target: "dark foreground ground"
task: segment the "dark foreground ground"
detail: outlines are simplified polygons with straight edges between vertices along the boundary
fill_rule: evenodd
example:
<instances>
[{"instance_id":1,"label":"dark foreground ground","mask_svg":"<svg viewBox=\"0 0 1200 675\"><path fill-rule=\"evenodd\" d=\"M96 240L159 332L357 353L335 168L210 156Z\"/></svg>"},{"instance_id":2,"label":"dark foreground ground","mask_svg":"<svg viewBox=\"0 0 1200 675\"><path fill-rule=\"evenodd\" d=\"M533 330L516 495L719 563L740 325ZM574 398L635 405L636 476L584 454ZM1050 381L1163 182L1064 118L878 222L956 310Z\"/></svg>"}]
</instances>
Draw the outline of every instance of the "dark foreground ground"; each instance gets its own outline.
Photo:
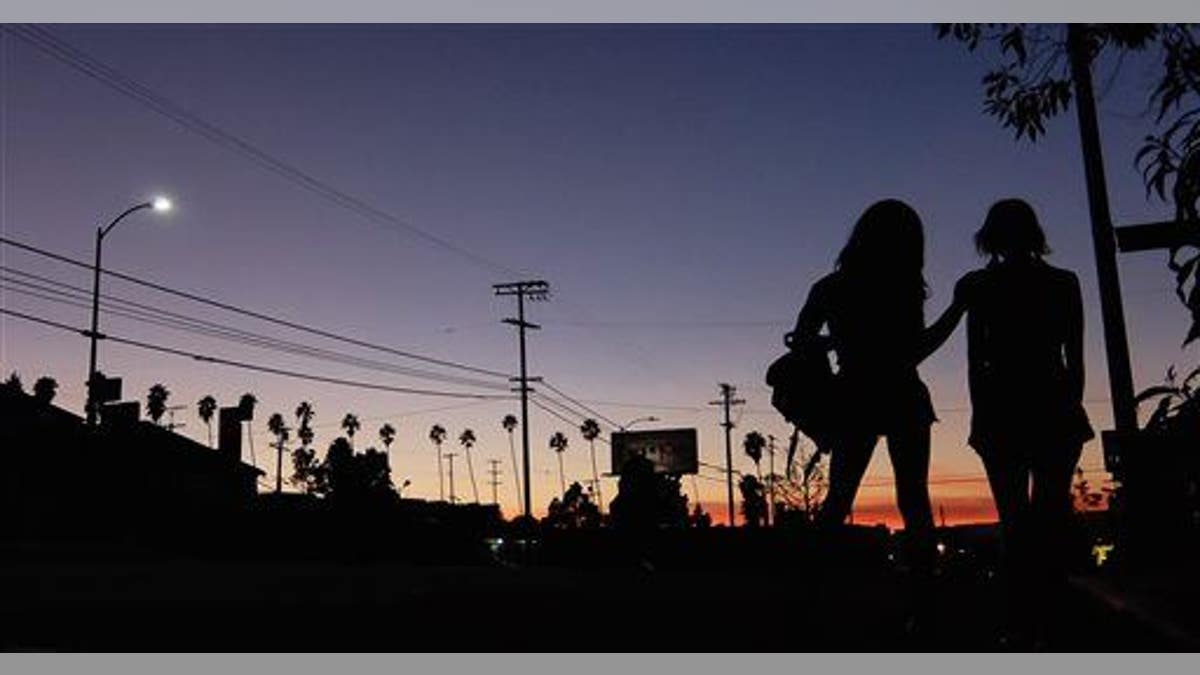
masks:
<instances>
[{"instance_id":1,"label":"dark foreground ground","mask_svg":"<svg viewBox=\"0 0 1200 675\"><path fill-rule=\"evenodd\" d=\"M7 554L0 563L0 647L11 650L166 651L744 651L995 650L1035 648L1058 651L1170 650L1189 647L1091 593L1074 590L1048 636L1037 644L1000 642L1000 586L986 575L952 570L939 579L929 625L915 632L905 630L904 586L896 572L837 564L781 569L646 568L632 565L573 570L555 566L374 564L343 562L235 562L156 556L73 559L69 550L29 555L27 551Z\"/></svg>"}]
</instances>

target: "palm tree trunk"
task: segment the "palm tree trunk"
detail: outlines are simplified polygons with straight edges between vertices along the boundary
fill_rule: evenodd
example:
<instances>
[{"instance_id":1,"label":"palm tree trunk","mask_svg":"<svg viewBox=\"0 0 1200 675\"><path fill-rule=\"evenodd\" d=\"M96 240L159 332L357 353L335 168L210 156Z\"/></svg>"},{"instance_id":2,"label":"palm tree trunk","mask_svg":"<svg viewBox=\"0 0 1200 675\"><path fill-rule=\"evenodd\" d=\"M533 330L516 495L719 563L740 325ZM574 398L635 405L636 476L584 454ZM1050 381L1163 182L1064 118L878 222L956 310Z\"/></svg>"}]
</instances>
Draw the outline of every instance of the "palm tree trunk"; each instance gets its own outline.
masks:
<instances>
[{"instance_id":1,"label":"palm tree trunk","mask_svg":"<svg viewBox=\"0 0 1200 675\"><path fill-rule=\"evenodd\" d=\"M775 494L775 487L776 479L774 457L775 459L774 446L774 437L772 437L772 442L770 454L769 473L768 501L767 518L767 525L769 526L774 522Z\"/></svg>"},{"instance_id":2,"label":"palm tree trunk","mask_svg":"<svg viewBox=\"0 0 1200 675\"><path fill-rule=\"evenodd\" d=\"M212 427L211 418L206 423L207 427L208 437L208 445L210 448L213 446Z\"/></svg>"},{"instance_id":3,"label":"palm tree trunk","mask_svg":"<svg viewBox=\"0 0 1200 675\"><path fill-rule=\"evenodd\" d=\"M515 449L514 437L511 431L508 434L510 446L510 455L512 462L514 474L514 485L516 492L518 509L522 502L521 481Z\"/></svg>"},{"instance_id":4,"label":"palm tree trunk","mask_svg":"<svg viewBox=\"0 0 1200 675\"><path fill-rule=\"evenodd\" d=\"M759 484L759 488L764 491L764 499L766 499L764 484L762 479L761 468L759 462L755 462L756 469L756 473ZM769 503L764 511L763 515L764 521L767 517L767 514L769 510Z\"/></svg>"},{"instance_id":5,"label":"palm tree trunk","mask_svg":"<svg viewBox=\"0 0 1200 675\"><path fill-rule=\"evenodd\" d=\"M466 458L468 466L469 474L472 486L474 500L478 505L479 501L476 479L473 470L473 461L472 463L470 448L468 447L465 451Z\"/></svg>"},{"instance_id":6,"label":"palm tree trunk","mask_svg":"<svg viewBox=\"0 0 1200 675\"><path fill-rule=\"evenodd\" d=\"M561 495L565 497L565 475L563 467L563 461L561 452L557 453L558 457L558 461L560 472L560 483Z\"/></svg>"},{"instance_id":7,"label":"palm tree trunk","mask_svg":"<svg viewBox=\"0 0 1200 675\"><path fill-rule=\"evenodd\" d=\"M439 501L445 501L445 495L443 475L443 464L441 443L436 444L437 450L438 469L439 479Z\"/></svg>"},{"instance_id":8,"label":"palm tree trunk","mask_svg":"<svg viewBox=\"0 0 1200 675\"><path fill-rule=\"evenodd\" d=\"M595 487L597 504L599 512L603 515L603 500L598 473L596 460L594 440L589 442L593 473L593 483Z\"/></svg>"},{"instance_id":9,"label":"palm tree trunk","mask_svg":"<svg viewBox=\"0 0 1200 675\"><path fill-rule=\"evenodd\" d=\"M276 486L275 490L276 494L280 494L282 490L282 467L283 445L282 439L277 444L277 467Z\"/></svg>"}]
</instances>

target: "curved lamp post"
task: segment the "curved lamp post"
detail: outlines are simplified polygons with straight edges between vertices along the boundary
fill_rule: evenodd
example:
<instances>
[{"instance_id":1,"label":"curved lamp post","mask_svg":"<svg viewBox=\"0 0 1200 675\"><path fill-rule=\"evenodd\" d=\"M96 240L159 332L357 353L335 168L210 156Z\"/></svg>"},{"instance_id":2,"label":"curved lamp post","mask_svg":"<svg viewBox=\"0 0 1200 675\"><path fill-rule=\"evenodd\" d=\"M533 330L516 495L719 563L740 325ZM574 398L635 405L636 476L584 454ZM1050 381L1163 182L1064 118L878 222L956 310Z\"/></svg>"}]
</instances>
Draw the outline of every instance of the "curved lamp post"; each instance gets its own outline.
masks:
<instances>
[{"instance_id":1,"label":"curved lamp post","mask_svg":"<svg viewBox=\"0 0 1200 675\"><path fill-rule=\"evenodd\" d=\"M625 431L627 430L636 424L643 422L655 422L659 421L659 418L652 416L643 417L637 418L619 427L619 431Z\"/></svg>"},{"instance_id":2,"label":"curved lamp post","mask_svg":"<svg viewBox=\"0 0 1200 675\"><path fill-rule=\"evenodd\" d=\"M161 213L169 212L173 205L168 198L160 196L149 201L137 204L125 210L105 226L98 228L96 233L91 324L91 329L88 334L90 341L89 372L87 383L87 402L86 406L87 424L94 427L99 406L95 400L97 365L97 352L99 312L99 302L103 238L126 217L140 210L149 209Z\"/></svg>"}]
</instances>

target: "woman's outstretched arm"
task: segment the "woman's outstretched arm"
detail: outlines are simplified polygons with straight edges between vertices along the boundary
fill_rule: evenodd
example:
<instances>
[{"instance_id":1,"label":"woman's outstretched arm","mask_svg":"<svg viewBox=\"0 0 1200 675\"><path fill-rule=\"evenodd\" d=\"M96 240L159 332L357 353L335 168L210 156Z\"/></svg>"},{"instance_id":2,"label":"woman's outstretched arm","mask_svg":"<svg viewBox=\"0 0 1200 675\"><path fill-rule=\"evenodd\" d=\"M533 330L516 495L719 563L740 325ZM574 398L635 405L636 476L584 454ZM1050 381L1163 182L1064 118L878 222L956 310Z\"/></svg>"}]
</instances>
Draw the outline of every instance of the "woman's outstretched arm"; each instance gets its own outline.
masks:
<instances>
[{"instance_id":1,"label":"woman's outstretched arm","mask_svg":"<svg viewBox=\"0 0 1200 675\"><path fill-rule=\"evenodd\" d=\"M963 277L956 283L952 302L936 321L923 331L918 348L918 363L923 361L944 344L957 326L967 308L967 299L970 294L970 287L973 282L970 274Z\"/></svg>"}]
</instances>

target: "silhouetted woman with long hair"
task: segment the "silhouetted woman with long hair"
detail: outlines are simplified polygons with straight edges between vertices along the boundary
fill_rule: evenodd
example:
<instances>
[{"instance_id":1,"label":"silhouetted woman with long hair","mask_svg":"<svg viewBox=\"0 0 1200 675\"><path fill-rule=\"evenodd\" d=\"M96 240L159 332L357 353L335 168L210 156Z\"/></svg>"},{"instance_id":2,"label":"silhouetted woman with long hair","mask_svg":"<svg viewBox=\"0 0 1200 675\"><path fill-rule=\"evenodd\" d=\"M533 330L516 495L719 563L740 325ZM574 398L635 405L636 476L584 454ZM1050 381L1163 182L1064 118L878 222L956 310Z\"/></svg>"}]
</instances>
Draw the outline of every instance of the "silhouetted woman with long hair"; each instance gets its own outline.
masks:
<instances>
[{"instance_id":1,"label":"silhouetted woman with long hair","mask_svg":"<svg viewBox=\"0 0 1200 675\"><path fill-rule=\"evenodd\" d=\"M993 204L974 240L979 254L988 258L988 265L963 277L956 291L967 303L969 379L972 413L969 443L982 458L1001 522L1009 582L1016 583L1010 594L1028 613L1031 602L1043 603L1065 577L1064 542L1069 539L1071 510L1071 479L1085 442L1094 435L1082 405L1084 384L1082 299L1076 274L1047 264L1042 257L1050 251L1033 207L1019 199L1006 199Z\"/></svg>"},{"instance_id":2,"label":"silhouetted woman with long hair","mask_svg":"<svg viewBox=\"0 0 1200 675\"><path fill-rule=\"evenodd\" d=\"M931 425L936 419L928 390L918 375L917 365L943 342L961 315L961 306L953 305L934 326L926 327L923 310L927 292L924 276L924 235L920 217L909 205L895 199L873 203L860 217L837 260L836 270L813 285L787 342L794 349L819 344L834 351L838 368L837 395L845 413L830 458L829 486L819 519L827 527L843 524L851 512L855 496L879 438L884 436L894 472L897 503L905 525L908 563L916 570L929 571L934 557L933 519L928 490Z\"/></svg>"}]
</instances>

